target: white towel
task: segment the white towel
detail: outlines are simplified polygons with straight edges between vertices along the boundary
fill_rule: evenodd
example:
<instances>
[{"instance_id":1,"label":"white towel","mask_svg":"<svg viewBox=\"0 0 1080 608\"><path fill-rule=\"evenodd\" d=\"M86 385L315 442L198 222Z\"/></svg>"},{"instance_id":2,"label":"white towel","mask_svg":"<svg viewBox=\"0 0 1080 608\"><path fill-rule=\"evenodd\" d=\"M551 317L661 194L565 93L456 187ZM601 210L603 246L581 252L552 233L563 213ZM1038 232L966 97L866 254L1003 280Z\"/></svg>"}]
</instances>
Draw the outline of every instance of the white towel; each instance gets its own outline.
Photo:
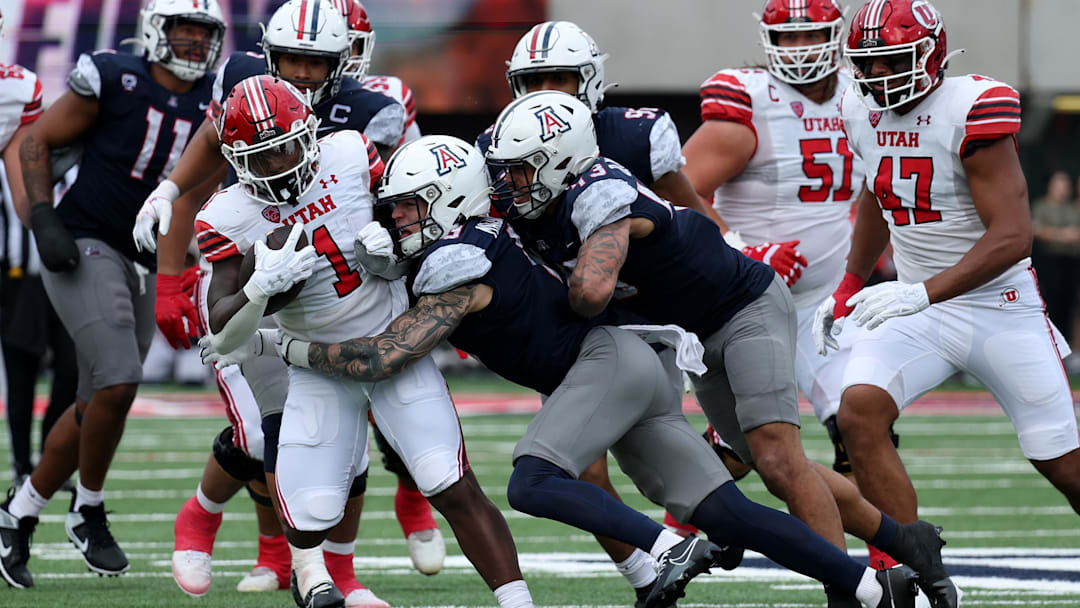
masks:
<instances>
[{"instance_id":1,"label":"white towel","mask_svg":"<svg viewBox=\"0 0 1080 608\"><path fill-rule=\"evenodd\" d=\"M621 325L620 328L634 333L648 343L661 343L674 349L676 354L675 362L678 369L700 376L706 372L707 368L703 361L704 347L695 333L687 331L678 326L670 325Z\"/></svg>"}]
</instances>

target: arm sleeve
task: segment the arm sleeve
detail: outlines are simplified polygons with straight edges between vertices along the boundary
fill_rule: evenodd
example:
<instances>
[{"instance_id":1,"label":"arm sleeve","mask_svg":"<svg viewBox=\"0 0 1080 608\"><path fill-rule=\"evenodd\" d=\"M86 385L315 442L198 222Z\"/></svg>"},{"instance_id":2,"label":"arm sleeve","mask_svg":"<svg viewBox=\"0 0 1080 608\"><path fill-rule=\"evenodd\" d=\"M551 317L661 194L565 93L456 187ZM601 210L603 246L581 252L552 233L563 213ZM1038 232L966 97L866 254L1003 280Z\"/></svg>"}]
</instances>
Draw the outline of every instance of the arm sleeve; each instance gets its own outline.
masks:
<instances>
[{"instance_id":1,"label":"arm sleeve","mask_svg":"<svg viewBox=\"0 0 1080 608\"><path fill-rule=\"evenodd\" d=\"M987 142L1010 136L1015 137L1021 127L1021 105L1019 93L1010 86L999 84L984 91L974 102L966 117L964 137L959 150L960 157L965 158L972 144L979 145L975 142Z\"/></svg>"},{"instance_id":2,"label":"arm sleeve","mask_svg":"<svg viewBox=\"0 0 1080 608\"><path fill-rule=\"evenodd\" d=\"M687 163L681 152L681 142L676 128L669 114L664 111L653 125L649 135L650 143L650 162L653 182L668 173L680 170Z\"/></svg>"},{"instance_id":3,"label":"arm sleeve","mask_svg":"<svg viewBox=\"0 0 1080 608\"><path fill-rule=\"evenodd\" d=\"M77 94L84 97L91 97L100 98L102 81L100 70L89 54L81 54L77 61L76 66L68 76L69 87Z\"/></svg>"},{"instance_id":4,"label":"arm sleeve","mask_svg":"<svg viewBox=\"0 0 1080 608\"><path fill-rule=\"evenodd\" d=\"M627 182L619 179L604 179L592 183L578 195L571 213L571 220L578 231L581 242L585 241L595 230L631 215L631 205L637 200L638 194L636 189Z\"/></svg>"},{"instance_id":5,"label":"arm sleeve","mask_svg":"<svg viewBox=\"0 0 1080 608\"><path fill-rule=\"evenodd\" d=\"M442 293L481 278L489 272L492 266L483 248L465 243L454 243L437 248L425 257L422 262L413 285L413 291L417 296Z\"/></svg>"}]
</instances>

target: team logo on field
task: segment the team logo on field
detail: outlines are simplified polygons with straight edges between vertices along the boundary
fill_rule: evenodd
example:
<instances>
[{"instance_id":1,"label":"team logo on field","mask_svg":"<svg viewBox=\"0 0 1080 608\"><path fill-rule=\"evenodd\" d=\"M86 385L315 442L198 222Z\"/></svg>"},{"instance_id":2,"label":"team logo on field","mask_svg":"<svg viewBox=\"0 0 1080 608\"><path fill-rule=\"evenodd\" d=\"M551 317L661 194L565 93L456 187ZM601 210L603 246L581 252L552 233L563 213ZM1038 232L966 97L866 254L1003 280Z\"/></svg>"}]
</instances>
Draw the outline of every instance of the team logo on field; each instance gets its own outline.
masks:
<instances>
[{"instance_id":1,"label":"team logo on field","mask_svg":"<svg viewBox=\"0 0 1080 608\"><path fill-rule=\"evenodd\" d=\"M802 103L798 101L793 101L795 102L791 102L791 107L798 118L802 118L804 111L804 107Z\"/></svg>"},{"instance_id":2,"label":"team logo on field","mask_svg":"<svg viewBox=\"0 0 1080 608\"><path fill-rule=\"evenodd\" d=\"M569 123L557 114L551 106L547 106L535 112L535 114L541 126L541 140L546 142L552 139L558 134L566 132L570 129Z\"/></svg>"},{"instance_id":3,"label":"team logo on field","mask_svg":"<svg viewBox=\"0 0 1080 608\"><path fill-rule=\"evenodd\" d=\"M869 120L872 126L872 127L876 128L880 121L882 117L882 112L878 111L871 111L869 114Z\"/></svg>"},{"instance_id":4,"label":"team logo on field","mask_svg":"<svg viewBox=\"0 0 1080 608\"><path fill-rule=\"evenodd\" d=\"M1020 297L1019 291L1014 287L1010 286L1002 290L1000 294L1001 306L1003 306L1017 302Z\"/></svg>"},{"instance_id":5,"label":"team logo on field","mask_svg":"<svg viewBox=\"0 0 1080 608\"><path fill-rule=\"evenodd\" d=\"M262 211L262 216L267 220L273 223L280 223L281 218L279 209L275 206L266 206Z\"/></svg>"},{"instance_id":6,"label":"team logo on field","mask_svg":"<svg viewBox=\"0 0 1080 608\"><path fill-rule=\"evenodd\" d=\"M136 87L137 83L137 78L134 74L128 73L124 73L121 77L121 83L122 87L125 91L129 93L133 92Z\"/></svg>"},{"instance_id":7,"label":"team logo on field","mask_svg":"<svg viewBox=\"0 0 1080 608\"><path fill-rule=\"evenodd\" d=\"M439 144L429 149L436 159L437 165L437 175L444 176L456 168L465 166L465 161L460 155L456 153L446 144Z\"/></svg>"}]
</instances>

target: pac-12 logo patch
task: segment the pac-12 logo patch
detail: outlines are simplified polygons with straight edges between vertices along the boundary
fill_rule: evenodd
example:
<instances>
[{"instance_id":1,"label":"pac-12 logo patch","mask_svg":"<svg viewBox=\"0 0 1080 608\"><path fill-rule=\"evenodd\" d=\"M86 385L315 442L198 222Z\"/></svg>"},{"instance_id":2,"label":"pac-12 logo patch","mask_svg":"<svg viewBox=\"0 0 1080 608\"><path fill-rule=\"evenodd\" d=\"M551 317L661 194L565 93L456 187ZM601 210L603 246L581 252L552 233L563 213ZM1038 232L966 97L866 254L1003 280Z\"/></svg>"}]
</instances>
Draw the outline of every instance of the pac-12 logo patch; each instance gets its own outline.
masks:
<instances>
[{"instance_id":1,"label":"pac-12 logo patch","mask_svg":"<svg viewBox=\"0 0 1080 608\"><path fill-rule=\"evenodd\" d=\"M878 111L871 111L869 114L869 120L872 126L872 127L876 128L880 121L882 117L882 112Z\"/></svg>"},{"instance_id":2,"label":"pac-12 logo patch","mask_svg":"<svg viewBox=\"0 0 1080 608\"><path fill-rule=\"evenodd\" d=\"M280 223L281 218L280 214L280 210L275 206L267 206L262 210L262 214L264 218L273 223Z\"/></svg>"},{"instance_id":3,"label":"pac-12 logo patch","mask_svg":"<svg viewBox=\"0 0 1080 608\"><path fill-rule=\"evenodd\" d=\"M541 140L546 142L553 138L557 135L568 131L570 127L569 123L556 113L556 111L550 106L546 106L534 112L541 125Z\"/></svg>"},{"instance_id":4,"label":"pac-12 logo patch","mask_svg":"<svg viewBox=\"0 0 1080 608\"><path fill-rule=\"evenodd\" d=\"M804 111L804 107L802 103L798 101L793 101L795 102L791 102L791 107L794 112L798 118L802 118Z\"/></svg>"},{"instance_id":5,"label":"pac-12 logo patch","mask_svg":"<svg viewBox=\"0 0 1080 608\"><path fill-rule=\"evenodd\" d=\"M463 157L454 152L447 144L443 143L435 146L429 149L436 159L437 165L437 175L444 176L456 168L465 166L465 161Z\"/></svg>"},{"instance_id":6,"label":"pac-12 logo patch","mask_svg":"<svg viewBox=\"0 0 1080 608\"><path fill-rule=\"evenodd\" d=\"M1001 306L1016 303L1020 298L1020 292L1014 287L1009 286L1002 290L1000 294Z\"/></svg>"}]
</instances>

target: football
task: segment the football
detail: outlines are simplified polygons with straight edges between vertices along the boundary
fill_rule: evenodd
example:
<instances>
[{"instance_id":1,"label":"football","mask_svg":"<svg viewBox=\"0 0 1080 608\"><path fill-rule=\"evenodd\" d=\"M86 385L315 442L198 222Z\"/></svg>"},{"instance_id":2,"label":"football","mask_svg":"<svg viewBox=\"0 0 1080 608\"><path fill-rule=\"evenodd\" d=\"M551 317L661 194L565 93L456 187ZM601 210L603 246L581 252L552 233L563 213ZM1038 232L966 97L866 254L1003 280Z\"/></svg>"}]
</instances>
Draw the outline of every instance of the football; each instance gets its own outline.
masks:
<instances>
[{"instance_id":1,"label":"football","mask_svg":"<svg viewBox=\"0 0 1080 608\"><path fill-rule=\"evenodd\" d=\"M296 297L304 287L304 281L300 281L287 291L270 297L263 316L271 315L279 311ZM292 229L292 225L285 225L277 228L268 233L265 240L268 247L276 250L282 248ZM244 255L240 270L240 284L243 285L247 283L254 271L255 260L254 247L251 247ZM308 245L309 241L306 233L302 233L296 244L296 251Z\"/></svg>"}]
</instances>

